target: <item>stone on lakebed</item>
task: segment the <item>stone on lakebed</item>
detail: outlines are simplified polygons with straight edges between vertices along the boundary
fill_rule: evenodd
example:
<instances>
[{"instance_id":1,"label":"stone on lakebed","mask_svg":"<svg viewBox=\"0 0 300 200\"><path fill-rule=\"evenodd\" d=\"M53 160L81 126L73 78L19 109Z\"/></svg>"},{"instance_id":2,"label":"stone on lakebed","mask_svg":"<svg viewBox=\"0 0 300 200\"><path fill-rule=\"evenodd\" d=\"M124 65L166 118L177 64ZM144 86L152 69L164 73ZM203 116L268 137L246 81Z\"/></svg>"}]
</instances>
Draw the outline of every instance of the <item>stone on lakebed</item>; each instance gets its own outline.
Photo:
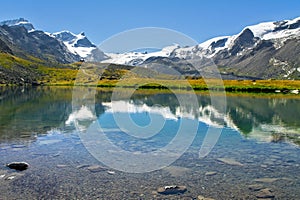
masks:
<instances>
[{"instance_id":1,"label":"stone on lakebed","mask_svg":"<svg viewBox=\"0 0 300 200\"><path fill-rule=\"evenodd\" d=\"M217 160L221 162L229 165L240 166L245 166L243 164L233 159L229 158L218 158Z\"/></svg>"},{"instance_id":2,"label":"stone on lakebed","mask_svg":"<svg viewBox=\"0 0 300 200\"><path fill-rule=\"evenodd\" d=\"M172 186L169 186L159 187L157 190L158 193L166 195L175 194L183 193L187 191L187 188L184 186L170 185Z\"/></svg>"},{"instance_id":3,"label":"stone on lakebed","mask_svg":"<svg viewBox=\"0 0 300 200\"><path fill-rule=\"evenodd\" d=\"M14 169L20 171L22 171L28 169L29 165L28 163L24 162L12 162L6 165L6 166L10 168L10 169Z\"/></svg>"}]
</instances>

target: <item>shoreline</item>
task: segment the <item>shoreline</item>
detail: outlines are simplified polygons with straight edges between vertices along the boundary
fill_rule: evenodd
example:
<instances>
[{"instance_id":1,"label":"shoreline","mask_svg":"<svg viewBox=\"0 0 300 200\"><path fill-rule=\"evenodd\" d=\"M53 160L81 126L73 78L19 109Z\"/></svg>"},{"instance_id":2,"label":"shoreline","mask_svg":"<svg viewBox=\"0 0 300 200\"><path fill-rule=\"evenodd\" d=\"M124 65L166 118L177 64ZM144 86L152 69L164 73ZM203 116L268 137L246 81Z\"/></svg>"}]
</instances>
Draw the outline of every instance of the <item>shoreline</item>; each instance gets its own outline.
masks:
<instances>
[{"instance_id":1,"label":"shoreline","mask_svg":"<svg viewBox=\"0 0 300 200\"><path fill-rule=\"evenodd\" d=\"M262 93L269 94L292 94L297 95L300 91L300 80L223 80L213 79L205 80L201 79L185 80L172 80L148 79L136 78L138 79L114 80L101 80L97 83L80 83L64 81L53 82L47 83L41 82L37 82L30 84L0 84L0 87L28 86L29 87L62 86L73 87L74 85L79 86L86 87L109 88L113 88L117 87L122 88L135 88L139 90L176 90L189 91L194 90L195 92L200 91L218 91L232 93L253 93L258 94Z\"/></svg>"}]
</instances>

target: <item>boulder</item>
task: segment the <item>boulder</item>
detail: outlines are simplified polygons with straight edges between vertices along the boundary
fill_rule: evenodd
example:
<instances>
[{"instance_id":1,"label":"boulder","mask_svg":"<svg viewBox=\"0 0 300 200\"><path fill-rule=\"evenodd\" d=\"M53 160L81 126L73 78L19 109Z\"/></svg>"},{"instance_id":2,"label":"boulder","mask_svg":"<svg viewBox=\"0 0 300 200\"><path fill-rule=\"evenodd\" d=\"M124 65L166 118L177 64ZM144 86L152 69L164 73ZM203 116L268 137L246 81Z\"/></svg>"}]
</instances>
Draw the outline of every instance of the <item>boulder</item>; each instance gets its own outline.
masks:
<instances>
[{"instance_id":1,"label":"boulder","mask_svg":"<svg viewBox=\"0 0 300 200\"><path fill-rule=\"evenodd\" d=\"M171 185L169 186L159 187L157 190L158 193L166 195L174 194L178 194L183 193L187 191L187 188L184 186Z\"/></svg>"},{"instance_id":2,"label":"boulder","mask_svg":"<svg viewBox=\"0 0 300 200\"><path fill-rule=\"evenodd\" d=\"M215 200L213 198L205 197L201 195L198 195L197 199L200 200Z\"/></svg>"},{"instance_id":3,"label":"boulder","mask_svg":"<svg viewBox=\"0 0 300 200\"><path fill-rule=\"evenodd\" d=\"M108 169L104 167L99 165L93 165L86 168L91 172L98 172L107 170Z\"/></svg>"},{"instance_id":4,"label":"boulder","mask_svg":"<svg viewBox=\"0 0 300 200\"><path fill-rule=\"evenodd\" d=\"M10 168L10 169L14 169L20 171L22 171L28 169L29 165L28 163L24 162L12 162L6 165L6 166Z\"/></svg>"},{"instance_id":5,"label":"boulder","mask_svg":"<svg viewBox=\"0 0 300 200\"><path fill-rule=\"evenodd\" d=\"M271 198L271 199L275 197L275 196L272 191L271 189L267 188L261 190L257 193L256 197L259 198Z\"/></svg>"},{"instance_id":6,"label":"boulder","mask_svg":"<svg viewBox=\"0 0 300 200\"><path fill-rule=\"evenodd\" d=\"M243 164L233 159L229 158L218 158L217 160L223 163L230 165L239 166L243 166Z\"/></svg>"},{"instance_id":7,"label":"boulder","mask_svg":"<svg viewBox=\"0 0 300 200\"><path fill-rule=\"evenodd\" d=\"M206 171L205 176L213 176L217 174L217 172L213 171L209 171L211 172L207 172Z\"/></svg>"}]
</instances>

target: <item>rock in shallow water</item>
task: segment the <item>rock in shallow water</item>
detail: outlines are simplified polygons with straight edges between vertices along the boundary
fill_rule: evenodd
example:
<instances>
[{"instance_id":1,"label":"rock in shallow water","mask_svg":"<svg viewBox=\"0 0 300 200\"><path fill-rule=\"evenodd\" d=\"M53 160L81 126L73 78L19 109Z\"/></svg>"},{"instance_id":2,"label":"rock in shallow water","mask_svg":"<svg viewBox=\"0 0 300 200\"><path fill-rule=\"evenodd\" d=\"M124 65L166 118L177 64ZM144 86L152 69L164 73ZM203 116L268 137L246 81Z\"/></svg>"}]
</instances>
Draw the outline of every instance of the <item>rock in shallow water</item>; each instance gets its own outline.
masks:
<instances>
[{"instance_id":1,"label":"rock in shallow water","mask_svg":"<svg viewBox=\"0 0 300 200\"><path fill-rule=\"evenodd\" d=\"M197 199L200 200L215 200L213 198L203 197L205 196L199 195L198 195Z\"/></svg>"},{"instance_id":2,"label":"rock in shallow water","mask_svg":"<svg viewBox=\"0 0 300 200\"><path fill-rule=\"evenodd\" d=\"M88 170L92 172L97 172L104 171L107 169L105 167L98 165L93 165L86 168L88 169Z\"/></svg>"},{"instance_id":3,"label":"rock in shallow water","mask_svg":"<svg viewBox=\"0 0 300 200\"><path fill-rule=\"evenodd\" d=\"M64 168L68 167L68 165L60 164L56 165L57 168Z\"/></svg>"},{"instance_id":4,"label":"rock in shallow water","mask_svg":"<svg viewBox=\"0 0 300 200\"><path fill-rule=\"evenodd\" d=\"M20 144L16 144L11 146L13 147L11 148L25 148L27 146L25 145Z\"/></svg>"},{"instance_id":5,"label":"rock in shallow water","mask_svg":"<svg viewBox=\"0 0 300 200\"><path fill-rule=\"evenodd\" d=\"M260 178L254 179L255 182L266 183L272 183L280 179L278 178L269 178L265 177L267 178Z\"/></svg>"},{"instance_id":6,"label":"rock in shallow water","mask_svg":"<svg viewBox=\"0 0 300 200\"><path fill-rule=\"evenodd\" d=\"M251 184L253 185L249 185L248 188L249 190L254 191L258 191L262 189L263 189L263 185L259 184Z\"/></svg>"},{"instance_id":7,"label":"rock in shallow water","mask_svg":"<svg viewBox=\"0 0 300 200\"><path fill-rule=\"evenodd\" d=\"M175 194L183 193L187 191L187 188L184 186L170 185L172 186L169 186L159 187L157 190L158 193L166 195Z\"/></svg>"},{"instance_id":8,"label":"rock in shallow water","mask_svg":"<svg viewBox=\"0 0 300 200\"><path fill-rule=\"evenodd\" d=\"M211 172L207 172L206 171L205 176L213 176L217 174L217 172L213 171L209 171Z\"/></svg>"},{"instance_id":9,"label":"rock in shallow water","mask_svg":"<svg viewBox=\"0 0 300 200\"><path fill-rule=\"evenodd\" d=\"M108 174L113 175L115 174L115 171L107 171Z\"/></svg>"},{"instance_id":10,"label":"rock in shallow water","mask_svg":"<svg viewBox=\"0 0 300 200\"><path fill-rule=\"evenodd\" d=\"M12 169L18 170L21 171L28 169L29 165L28 163L24 162L13 162L6 165L6 166Z\"/></svg>"},{"instance_id":11,"label":"rock in shallow water","mask_svg":"<svg viewBox=\"0 0 300 200\"><path fill-rule=\"evenodd\" d=\"M259 198L271 198L271 199L275 197L275 195L273 194L271 189L267 188L263 189L262 189L257 193L256 197Z\"/></svg>"},{"instance_id":12,"label":"rock in shallow water","mask_svg":"<svg viewBox=\"0 0 300 200\"><path fill-rule=\"evenodd\" d=\"M243 166L243 164L233 159L229 158L218 158L217 160L223 163L230 165L239 166Z\"/></svg>"},{"instance_id":13,"label":"rock in shallow water","mask_svg":"<svg viewBox=\"0 0 300 200\"><path fill-rule=\"evenodd\" d=\"M82 164L75 167L78 169L80 169L89 167L91 165L86 164Z\"/></svg>"},{"instance_id":14,"label":"rock in shallow water","mask_svg":"<svg viewBox=\"0 0 300 200\"><path fill-rule=\"evenodd\" d=\"M4 179L8 181L19 178L20 177L24 175L25 174L17 173L19 172L14 172L16 173L7 174Z\"/></svg>"}]
</instances>

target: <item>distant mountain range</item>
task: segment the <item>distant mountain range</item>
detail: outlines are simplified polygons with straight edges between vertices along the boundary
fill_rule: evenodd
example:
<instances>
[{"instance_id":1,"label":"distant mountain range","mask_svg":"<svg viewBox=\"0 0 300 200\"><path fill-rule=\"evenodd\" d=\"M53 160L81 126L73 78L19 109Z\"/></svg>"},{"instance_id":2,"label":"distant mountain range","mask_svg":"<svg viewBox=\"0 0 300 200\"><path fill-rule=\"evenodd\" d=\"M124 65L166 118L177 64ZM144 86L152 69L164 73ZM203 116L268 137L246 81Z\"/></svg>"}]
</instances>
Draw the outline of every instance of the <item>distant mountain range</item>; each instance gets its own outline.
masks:
<instances>
[{"instance_id":1,"label":"distant mountain range","mask_svg":"<svg viewBox=\"0 0 300 200\"><path fill-rule=\"evenodd\" d=\"M133 52L122 54L110 54L109 62L128 65L148 65L152 63L163 63L167 66L177 66L177 69L182 69L181 72L191 75L196 72L191 67L187 70L183 70L188 63L195 63L193 59L198 59L204 57L208 58L218 66L224 77L231 78L241 78L268 79L272 78L279 79L300 79L300 17L292 20L286 20L275 22L267 22L245 27L240 33L232 36L217 37L195 46L182 48L177 45L165 48L161 51L148 54L138 53ZM192 66L196 68L199 66Z\"/></svg>"},{"instance_id":2,"label":"distant mountain range","mask_svg":"<svg viewBox=\"0 0 300 200\"><path fill-rule=\"evenodd\" d=\"M19 56L24 57L24 55L29 55L48 61L52 61L62 63L68 63L75 62L88 57L94 61L99 61L107 58L104 53L99 50L92 42L90 42L83 32L77 35L74 34L68 31L64 31L56 33L49 33L35 29L33 25L27 20L20 18L21 19L9 20L0 22L0 50L5 52L12 53Z\"/></svg>"},{"instance_id":3,"label":"distant mountain range","mask_svg":"<svg viewBox=\"0 0 300 200\"><path fill-rule=\"evenodd\" d=\"M148 67L154 63L160 65L160 70L165 67L167 68L171 66L181 74L188 76L201 76L201 65L193 64L195 60L204 57L210 59L219 69L222 74L223 78L234 79L300 79L300 17L292 20L286 20L274 22L267 22L245 27L241 32L235 35L214 38L192 47L181 47L177 45L166 47L159 51L149 53L133 52L129 52L120 54L104 53L86 37L84 33L75 34L69 31L65 31L54 33L48 33L40 30L36 30L32 24L27 20L22 18L0 22L0 53L11 55L30 61L37 59L41 62L50 63L52 65L72 63L82 60L135 66ZM5 63L0 63L0 78L4 79L14 74Z\"/></svg>"}]
</instances>

